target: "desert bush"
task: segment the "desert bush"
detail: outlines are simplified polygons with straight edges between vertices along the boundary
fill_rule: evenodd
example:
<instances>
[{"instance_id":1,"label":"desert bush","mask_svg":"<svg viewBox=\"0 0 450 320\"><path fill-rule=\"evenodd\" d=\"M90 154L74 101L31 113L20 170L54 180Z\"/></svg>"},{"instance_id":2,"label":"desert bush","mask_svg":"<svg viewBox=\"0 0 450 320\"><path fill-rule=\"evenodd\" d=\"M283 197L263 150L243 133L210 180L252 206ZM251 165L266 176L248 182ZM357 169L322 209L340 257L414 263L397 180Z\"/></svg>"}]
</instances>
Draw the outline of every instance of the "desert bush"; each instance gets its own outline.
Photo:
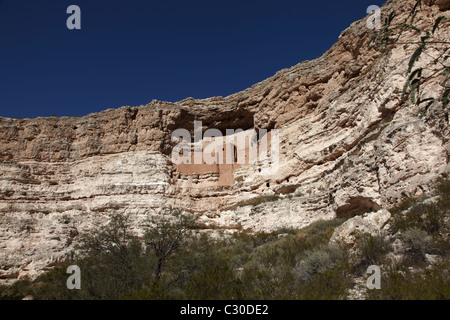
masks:
<instances>
[{"instance_id":1,"label":"desert bush","mask_svg":"<svg viewBox=\"0 0 450 320\"><path fill-rule=\"evenodd\" d=\"M249 264L264 266L272 271L274 276L280 275L285 273L285 269L294 269L304 253L327 245L335 227L341 224L345 220L339 219L325 221L317 221L306 227L295 232L291 232L286 236L280 238L276 237L260 246L254 248L249 255Z\"/></svg>"},{"instance_id":2,"label":"desert bush","mask_svg":"<svg viewBox=\"0 0 450 320\"><path fill-rule=\"evenodd\" d=\"M430 234L435 234L442 230L445 226L445 217L447 213L446 211L442 209L440 203L433 203L425 204L422 203L413 205L407 212L400 215L395 216L394 221L394 225L397 230L404 230L414 228L418 228L423 230Z\"/></svg>"},{"instance_id":3,"label":"desert bush","mask_svg":"<svg viewBox=\"0 0 450 320\"><path fill-rule=\"evenodd\" d=\"M407 249L407 255L414 260L410 262L417 262L424 261L425 257L425 253L429 246L429 239L428 234L424 231L420 229L416 228L412 228L405 231L402 235L402 237Z\"/></svg>"},{"instance_id":4,"label":"desert bush","mask_svg":"<svg viewBox=\"0 0 450 320\"><path fill-rule=\"evenodd\" d=\"M297 234L298 230L291 228L284 227L270 232L262 232L254 233L244 232L240 232L233 234L232 239L233 243L239 245L244 245L252 249L268 243L278 241L279 235L284 234L290 235Z\"/></svg>"},{"instance_id":5,"label":"desert bush","mask_svg":"<svg viewBox=\"0 0 450 320\"><path fill-rule=\"evenodd\" d=\"M450 180L448 176L449 175L443 175L445 176L439 178L435 186L435 191L439 197L441 202L444 207L448 210L450 206Z\"/></svg>"},{"instance_id":6,"label":"desert bush","mask_svg":"<svg viewBox=\"0 0 450 320\"><path fill-rule=\"evenodd\" d=\"M299 283L296 289L295 299L303 300L339 300L346 299L347 294L349 289L353 286L351 266L344 259L334 265L334 267L320 273L315 274L314 276L307 281Z\"/></svg>"},{"instance_id":7,"label":"desert bush","mask_svg":"<svg viewBox=\"0 0 450 320\"><path fill-rule=\"evenodd\" d=\"M449 212L450 204L450 180L446 177L437 180L434 186L434 189L436 197L435 201L428 203L420 203L419 199L408 198L398 206L390 209L390 211L393 217L392 222L393 231L395 232L415 228L421 229L432 235L437 235L444 232L448 227Z\"/></svg>"},{"instance_id":8,"label":"desert bush","mask_svg":"<svg viewBox=\"0 0 450 320\"><path fill-rule=\"evenodd\" d=\"M177 295L178 294L172 295L171 293L165 284L158 280L154 280L149 286L145 285L140 289L122 297L121 300L162 300L181 299L185 298L183 294Z\"/></svg>"},{"instance_id":9,"label":"desert bush","mask_svg":"<svg viewBox=\"0 0 450 320\"><path fill-rule=\"evenodd\" d=\"M411 272L408 268L402 267L398 269L389 269L381 278L381 290L371 290L368 292L367 299L392 300L446 300L450 299L450 281L448 271L450 266L447 260L435 266L426 269L421 272Z\"/></svg>"},{"instance_id":10,"label":"desert bush","mask_svg":"<svg viewBox=\"0 0 450 320\"><path fill-rule=\"evenodd\" d=\"M203 257L204 264L199 265L199 270L191 275L185 286L184 292L189 299L199 299L203 300L212 299L240 299L241 297L239 290L239 280L234 277L234 270L230 262L223 256L211 254Z\"/></svg>"},{"instance_id":11,"label":"desert bush","mask_svg":"<svg viewBox=\"0 0 450 320\"><path fill-rule=\"evenodd\" d=\"M327 246L308 251L304 253L304 258L297 264L296 268L296 272L300 281L305 281L312 278L317 274L320 274L331 269L339 262L342 257L342 250L336 245L327 245Z\"/></svg>"},{"instance_id":12,"label":"desert bush","mask_svg":"<svg viewBox=\"0 0 450 320\"><path fill-rule=\"evenodd\" d=\"M383 235L377 235L363 234L359 240L357 245L359 254L357 263L356 264L357 269L364 272L367 267L371 265L379 265L383 264L383 260L387 253L391 251L391 244L387 241Z\"/></svg>"},{"instance_id":13,"label":"desert bush","mask_svg":"<svg viewBox=\"0 0 450 320\"><path fill-rule=\"evenodd\" d=\"M423 219L422 215L424 206L423 204L418 204L415 201L411 206L401 211L397 211L398 207L393 209L391 213L393 217L392 222L393 232L401 231L410 228L420 226L422 223Z\"/></svg>"},{"instance_id":14,"label":"desert bush","mask_svg":"<svg viewBox=\"0 0 450 320\"><path fill-rule=\"evenodd\" d=\"M342 224L346 219L333 219L331 220L321 220L314 222L310 225L306 227L299 230L296 235L292 237L292 242L294 242L297 254L297 258L299 253L304 252L307 250L312 250L322 246L327 245L336 227Z\"/></svg>"},{"instance_id":15,"label":"desert bush","mask_svg":"<svg viewBox=\"0 0 450 320\"><path fill-rule=\"evenodd\" d=\"M287 280L286 277L273 277L273 272L266 267L255 265L247 265L244 269L244 271L240 279L242 286L242 295L243 299L255 300L272 299L292 299L292 292L289 285L285 286L281 285L283 280Z\"/></svg>"},{"instance_id":16,"label":"desert bush","mask_svg":"<svg viewBox=\"0 0 450 320\"><path fill-rule=\"evenodd\" d=\"M392 206L389 210L393 216L397 216L401 213L409 209L415 204L418 202L418 199L417 199L413 197L406 197L398 204L393 207Z\"/></svg>"}]
</instances>

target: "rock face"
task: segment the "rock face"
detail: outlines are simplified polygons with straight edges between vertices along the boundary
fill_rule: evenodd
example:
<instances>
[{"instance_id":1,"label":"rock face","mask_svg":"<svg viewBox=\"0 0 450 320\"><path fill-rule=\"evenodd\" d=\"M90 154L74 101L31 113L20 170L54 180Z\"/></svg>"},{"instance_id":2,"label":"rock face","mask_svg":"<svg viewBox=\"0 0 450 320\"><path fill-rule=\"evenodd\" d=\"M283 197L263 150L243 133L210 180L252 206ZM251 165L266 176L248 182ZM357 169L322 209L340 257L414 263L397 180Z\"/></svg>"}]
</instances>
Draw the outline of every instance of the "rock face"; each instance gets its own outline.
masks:
<instances>
[{"instance_id":1,"label":"rock face","mask_svg":"<svg viewBox=\"0 0 450 320\"><path fill-rule=\"evenodd\" d=\"M346 221L340 226L336 228L330 240L331 242L344 243L348 245L353 245L355 241L358 234L369 234L373 236L378 235L383 228L386 224L391 216L390 212L384 209L374 212L369 212L361 216L357 216L350 219Z\"/></svg>"},{"instance_id":2,"label":"rock face","mask_svg":"<svg viewBox=\"0 0 450 320\"><path fill-rule=\"evenodd\" d=\"M421 36L413 30L402 32L399 42L388 55L381 55L369 41L377 31L366 27L366 18L353 24L343 32L334 46L321 57L280 71L270 78L231 96L197 100L191 98L175 103L155 101L147 105L136 107L124 107L76 118L0 119L0 281L28 276L34 277L71 253L78 235L106 221L110 213L131 214L137 232L145 214L159 214L165 207L174 207L199 216L206 229L266 231L285 226L302 227L316 220L359 215L382 210L397 202L403 197L423 193L438 175L447 172L450 149L448 115L444 114L441 101L434 103L423 118L419 116L420 109L401 96L407 78L408 63ZM269 174L263 174L264 163L259 161L226 167L217 166L192 168L174 165L170 155L175 144L172 140L173 130L185 128L194 136L194 121L202 121L202 131L215 128L225 135L227 129L258 130L279 130L279 169ZM445 11L448 1L431 2L420 10L415 19L416 27L430 31L437 15L446 16L434 34L443 41L449 41L449 11ZM383 21L394 9L396 13L392 25L402 24L409 15L416 1L410 0L389 0L382 9ZM448 85L448 78L428 73L421 87L426 97L440 97ZM415 66L428 66L443 50L437 44L427 49L427 54L420 57Z\"/></svg>"}]
</instances>

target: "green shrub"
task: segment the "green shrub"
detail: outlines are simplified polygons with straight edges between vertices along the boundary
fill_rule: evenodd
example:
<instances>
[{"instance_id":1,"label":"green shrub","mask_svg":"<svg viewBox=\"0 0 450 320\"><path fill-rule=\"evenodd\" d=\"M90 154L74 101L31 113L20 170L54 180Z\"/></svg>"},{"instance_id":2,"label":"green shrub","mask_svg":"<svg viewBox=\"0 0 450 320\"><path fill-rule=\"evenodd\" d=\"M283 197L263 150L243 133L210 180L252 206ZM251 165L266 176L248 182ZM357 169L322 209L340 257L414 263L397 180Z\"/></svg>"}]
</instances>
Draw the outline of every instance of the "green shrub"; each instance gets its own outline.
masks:
<instances>
[{"instance_id":1,"label":"green shrub","mask_svg":"<svg viewBox=\"0 0 450 320\"><path fill-rule=\"evenodd\" d=\"M398 215L406 210L410 209L412 206L418 202L418 199L412 197L408 197L404 199L400 202L400 203L393 207L389 209L389 210L393 216L397 216Z\"/></svg>"},{"instance_id":2,"label":"green shrub","mask_svg":"<svg viewBox=\"0 0 450 320\"><path fill-rule=\"evenodd\" d=\"M450 282L448 272L450 266L448 260L431 268L426 269L422 272L412 272L405 268L388 270L381 278L381 290L369 290L367 299L396 300L446 300L450 299Z\"/></svg>"},{"instance_id":3,"label":"green shrub","mask_svg":"<svg viewBox=\"0 0 450 320\"><path fill-rule=\"evenodd\" d=\"M314 222L310 225L306 227L299 230L295 238L299 246L301 251L314 249L315 248L328 244L329 241L336 227L342 224L346 219L333 219L331 220L321 220Z\"/></svg>"},{"instance_id":4,"label":"green shrub","mask_svg":"<svg viewBox=\"0 0 450 320\"><path fill-rule=\"evenodd\" d=\"M332 268L317 274L305 282L300 282L296 290L296 299L305 300L341 300L346 299L348 291L353 285L352 278L352 271L349 264L345 261L341 261Z\"/></svg>"},{"instance_id":5,"label":"green shrub","mask_svg":"<svg viewBox=\"0 0 450 320\"><path fill-rule=\"evenodd\" d=\"M383 264L383 260L387 253L391 251L391 246L389 242L385 238L383 235L375 235L365 234L360 238L358 245L359 256L359 260L356 264L358 268L362 268L363 273L367 267L371 265L379 265Z\"/></svg>"},{"instance_id":6,"label":"green shrub","mask_svg":"<svg viewBox=\"0 0 450 320\"><path fill-rule=\"evenodd\" d=\"M242 288L242 298L252 300L275 299L287 299L292 298L292 291L289 286L293 283L288 283L287 274L283 275L283 277L274 277L272 271L262 266L252 265L254 266L246 266L240 279ZM286 282L283 285L283 280Z\"/></svg>"},{"instance_id":7,"label":"green shrub","mask_svg":"<svg viewBox=\"0 0 450 320\"><path fill-rule=\"evenodd\" d=\"M437 182L435 187L435 191L437 194L439 198L439 203L441 204L442 208L448 211L450 207L450 180L446 174L444 177L439 178Z\"/></svg>"},{"instance_id":8,"label":"green shrub","mask_svg":"<svg viewBox=\"0 0 450 320\"><path fill-rule=\"evenodd\" d=\"M211 256L209 257L205 257L204 265L199 266L200 270L192 274L186 284L185 287L186 296L190 299L195 299L206 300L211 299L215 300L220 299L240 299L241 297L239 290L239 280L235 278L233 267L226 258L218 256Z\"/></svg>"},{"instance_id":9,"label":"green shrub","mask_svg":"<svg viewBox=\"0 0 450 320\"><path fill-rule=\"evenodd\" d=\"M434 189L438 199L434 202L428 203L420 203L418 199L408 198L398 206L391 209L390 211L393 217L392 221L393 231L402 231L413 228L419 228L431 235L436 235L448 229L448 225L446 225L446 221L448 221L450 204L450 182L448 178L441 178L435 184Z\"/></svg>"},{"instance_id":10,"label":"green shrub","mask_svg":"<svg viewBox=\"0 0 450 320\"><path fill-rule=\"evenodd\" d=\"M408 257L414 259L410 262L420 262L425 260L425 253L429 246L429 239L428 234L424 231L420 229L416 228L412 228L403 232L402 237L404 242L406 246Z\"/></svg>"},{"instance_id":11,"label":"green shrub","mask_svg":"<svg viewBox=\"0 0 450 320\"><path fill-rule=\"evenodd\" d=\"M328 270L332 269L342 258L342 250L335 245L327 245L327 246L309 251L305 252L305 257L297 264L296 268L296 272L300 281L304 281L308 280L312 278L317 274L321 274Z\"/></svg>"}]
</instances>

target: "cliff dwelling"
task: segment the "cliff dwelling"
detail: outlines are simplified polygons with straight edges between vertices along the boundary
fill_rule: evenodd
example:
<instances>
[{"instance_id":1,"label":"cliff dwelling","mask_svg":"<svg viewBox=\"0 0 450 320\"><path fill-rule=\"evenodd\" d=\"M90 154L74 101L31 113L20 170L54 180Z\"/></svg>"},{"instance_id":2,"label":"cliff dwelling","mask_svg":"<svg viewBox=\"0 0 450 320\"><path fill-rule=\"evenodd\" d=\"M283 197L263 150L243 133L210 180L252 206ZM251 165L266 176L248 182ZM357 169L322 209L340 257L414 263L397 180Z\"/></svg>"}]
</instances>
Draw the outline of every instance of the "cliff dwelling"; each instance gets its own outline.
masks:
<instances>
[{"instance_id":1,"label":"cliff dwelling","mask_svg":"<svg viewBox=\"0 0 450 320\"><path fill-rule=\"evenodd\" d=\"M258 139L257 133L254 129L244 130L239 130L231 135L208 138L203 139L196 143L192 143L187 146L189 151L182 153L184 149L180 151L180 155L183 159L183 163L175 165L176 171L176 175L178 178L177 184L182 184L186 187L198 188L219 187L229 187L235 185L235 171L242 167L253 165L261 171L259 167L263 165L265 158L270 157L271 139L272 133L261 131Z\"/></svg>"}]
</instances>

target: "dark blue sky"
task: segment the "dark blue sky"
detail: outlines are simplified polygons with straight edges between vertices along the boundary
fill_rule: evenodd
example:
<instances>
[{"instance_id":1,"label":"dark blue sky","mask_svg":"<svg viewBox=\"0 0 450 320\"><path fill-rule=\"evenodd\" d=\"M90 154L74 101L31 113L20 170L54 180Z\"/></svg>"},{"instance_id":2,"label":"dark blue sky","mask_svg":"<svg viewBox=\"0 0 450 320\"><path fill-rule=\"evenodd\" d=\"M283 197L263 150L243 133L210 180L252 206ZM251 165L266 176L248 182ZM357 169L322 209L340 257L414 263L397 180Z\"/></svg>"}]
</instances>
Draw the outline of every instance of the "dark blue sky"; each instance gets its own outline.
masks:
<instances>
[{"instance_id":1,"label":"dark blue sky","mask_svg":"<svg viewBox=\"0 0 450 320\"><path fill-rule=\"evenodd\" d=\"M120 0L28 0L0 0L0 116L8 117L67 116L81 115L126 105L135 106L148 103L153 99L176 102L187 97L202 98L227 95L243 90L273 75L279 70L320 56L336 42L339 34L353 22L366 16L366 8L372 4L381 6L386 0L332 0L310 1L292 0L263 1L230 0L224 1ZM74 4L81 8L81 30L67 30L67 7Z\"/></svg>"}]
</instances>

